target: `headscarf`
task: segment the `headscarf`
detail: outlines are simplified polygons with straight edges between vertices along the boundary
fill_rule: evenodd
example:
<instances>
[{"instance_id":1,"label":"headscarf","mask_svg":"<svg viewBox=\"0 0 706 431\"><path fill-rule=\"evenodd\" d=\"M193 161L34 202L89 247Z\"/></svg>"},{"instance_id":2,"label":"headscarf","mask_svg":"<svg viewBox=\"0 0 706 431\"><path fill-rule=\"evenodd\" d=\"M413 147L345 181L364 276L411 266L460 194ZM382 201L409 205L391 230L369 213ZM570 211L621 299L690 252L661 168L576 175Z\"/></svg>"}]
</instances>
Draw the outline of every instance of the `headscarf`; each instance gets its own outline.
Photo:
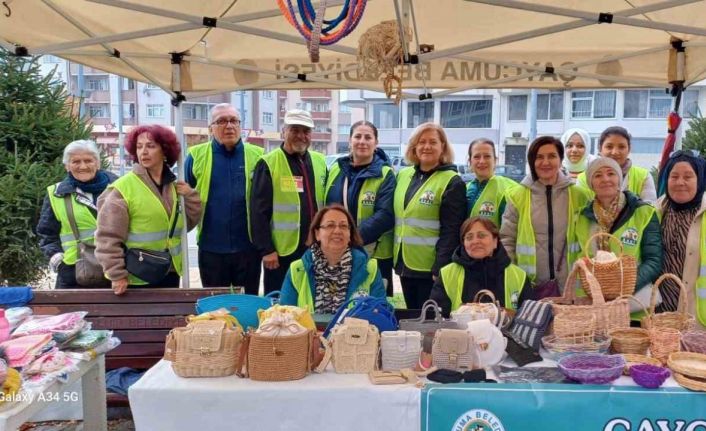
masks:
<instances>
[{"instance_id":1,"label":"headscarf","mask_svg":"<svg viewBox=\"0 0 706 431\"><path fill-rule=\"evenodd\" d=\"M585 171L589 162L590 162L593 157L589 155L590 147L590 142L591 142L589 134L585 130L578 128L571 128L564 132L560 140L566 149L566 147L569 140L574 134L580 135L585 147L585 151L582 159L575 163L570 161L568 155L565 155L563 162L564 168L570 173L579 173Z\"/></svg>"},{"instance_id":2,"label":"headscarf","mask_svg":"<svg viewBox=\"0 0 706 431\"><path fill-rule=\"evenodd\" d=\"M661 189L663 187L667 199L671 207L678 211L687 210L701 205L702 197L706 187L706 180L704 176L706 173L706 161L700 157L684 152L679 152L669 158L660 176L659 184ZM668 179L672 169L678 162L685 162L689 163L696 174L697 180L697 189L695 197L689 202L680 204L672 200L669 194L667 185Z\"/></svg>"},{"instance_id":3,"label":"headscarf","mask_svg":"<svg viewBox=\"0 0 706 431\"><path fill-rule=\"evenodd\" d=\"M598 199L594 199L592 206L598 225L599 231L605 233L609 234L616 220L626 204L626 196L620 189L620 185L622 177L622 172L620 167L616 161L607 157L599 157L590 163L586 171L586 176L589 187L592 189L592 179L598 170L604 167L612 168L619 179L617 196L612 200L606 208ZM609 250L609 240L606 236L599 239L599 249L605 250Z\"/></svg>"}]
</instances>

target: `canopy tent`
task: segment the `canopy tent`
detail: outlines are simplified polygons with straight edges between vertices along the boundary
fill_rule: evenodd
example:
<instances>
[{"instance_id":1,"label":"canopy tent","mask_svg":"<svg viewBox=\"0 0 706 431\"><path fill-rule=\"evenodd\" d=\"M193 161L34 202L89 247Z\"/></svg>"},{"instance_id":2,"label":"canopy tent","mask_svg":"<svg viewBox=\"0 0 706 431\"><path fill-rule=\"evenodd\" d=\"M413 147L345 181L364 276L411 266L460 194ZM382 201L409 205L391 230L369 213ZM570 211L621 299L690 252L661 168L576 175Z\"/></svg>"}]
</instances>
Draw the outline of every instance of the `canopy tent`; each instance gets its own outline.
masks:
<instances>
[{"instance_id":1,"label":"canopy tent","mask_svg":"<svg viewBox=\"0 0 706 431\"><path fill-rule=\"evenodd\" d=\"M252 0L4 0L0 9L0 45L21 55L51 54L115 74L154 84L171 94L177 110L184 99L229 91L257 89L350 88L383 91L382 77L362 74L356 54L359 37L381 21L396 20L411 29L412 38L404 37L405 63L397 68L404 86L402 97L426 99L476 88L541 88L668 87L679 90L706 77L706 1L700 0L437 0L369 0L357 28L339 43L320 47L320 62L310 62L306 41L284 17L276 1ZM338 15L346 0L327 0L327 18ZM184 267L188 268L186 229L182 235ZM182 116L177 111L175 127L180 135ZM182 278L188 288L188 275Z\"/></svg>"}]
</instances>

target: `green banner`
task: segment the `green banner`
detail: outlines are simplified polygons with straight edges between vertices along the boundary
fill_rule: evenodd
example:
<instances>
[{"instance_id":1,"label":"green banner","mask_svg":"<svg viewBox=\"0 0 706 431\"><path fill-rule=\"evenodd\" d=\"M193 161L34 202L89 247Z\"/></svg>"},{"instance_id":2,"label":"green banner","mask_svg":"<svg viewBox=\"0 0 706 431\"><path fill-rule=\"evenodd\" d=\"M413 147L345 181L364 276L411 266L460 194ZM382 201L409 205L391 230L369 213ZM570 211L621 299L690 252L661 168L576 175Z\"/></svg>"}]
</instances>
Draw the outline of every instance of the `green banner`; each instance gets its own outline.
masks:
<instances>
[{"instance_id":1,"label":"green banner","mask_svg":"<svg viewBox=\"0 0 706 431\"><path fill-rule=\"evenodd\" d=\"M421 404L421 431L500 431L553 430L588 431L706 431L706 393L693 392L680 388L664 388L653 390L630 386L609 386L566 384L482 384L429 384L423 390Z\"/></svg>"}]
</instances>

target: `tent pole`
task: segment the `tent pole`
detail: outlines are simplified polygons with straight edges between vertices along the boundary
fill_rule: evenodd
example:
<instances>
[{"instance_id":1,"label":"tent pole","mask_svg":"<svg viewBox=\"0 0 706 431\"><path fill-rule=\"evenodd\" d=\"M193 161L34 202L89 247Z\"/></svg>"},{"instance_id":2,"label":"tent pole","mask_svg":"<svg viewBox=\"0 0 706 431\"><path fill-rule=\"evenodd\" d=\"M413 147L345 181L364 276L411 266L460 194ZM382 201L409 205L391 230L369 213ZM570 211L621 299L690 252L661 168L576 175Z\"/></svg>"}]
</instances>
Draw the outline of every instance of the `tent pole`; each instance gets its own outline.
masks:
<instances>
[{"instance_id":1,"label":"tent pole","mask_svg":"<svg viewBox=\"0 0 706 431\"><path fill-rule=\"evenodd\" d=\"M181 149L178 159L178 179L185 182L184 160L187 149L187 145L183 130L182 103L185 99L181 93L181 65L183 54L177 53L172 53L172 82L171 86L176 96L171 100L174 107L175 123L175 132L181 145ZM186 218L186 210L184 196L179 196L179 203L182 215L184 219L184 226L181 232L181 249L182 269L181 288L190 288L190 274L188 244L188 228Z\"/></svg>"}]
</instances>

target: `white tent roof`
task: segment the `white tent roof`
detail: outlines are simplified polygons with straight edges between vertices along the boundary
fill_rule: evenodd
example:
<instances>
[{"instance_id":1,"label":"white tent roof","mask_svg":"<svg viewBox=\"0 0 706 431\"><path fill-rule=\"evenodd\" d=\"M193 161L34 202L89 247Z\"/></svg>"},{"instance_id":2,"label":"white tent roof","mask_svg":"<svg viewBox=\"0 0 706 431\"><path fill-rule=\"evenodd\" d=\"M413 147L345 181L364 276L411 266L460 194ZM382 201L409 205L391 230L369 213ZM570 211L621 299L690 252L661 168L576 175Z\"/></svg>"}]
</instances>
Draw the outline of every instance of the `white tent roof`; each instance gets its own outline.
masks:
<instances>
[{"instance_id":1,"label":"white tent roof","mask_svg":"<svg viewBox=\"0 0 706 431\"><path fill-rule=\"evenodd\" d=\"M420 44L434 45L434 51L419 55L420 64L404 66L404 88L450 89L434 95L474 88L538 87L542 88L667 87L680 77L687 85L706 78L706 2L699 0L531 0L399 0L402 21L408 22ZM241 89L272 88L355 88L382 90L381 80L360 80L356 55L358 39L364 31L382 21L396 19L394 0L369 0L360 24L354 32L335 45L321 47L321 62L310 63L304 39L285 19L274 1L252 0L139 0L17 0L9 2L10 16L0 15L0 40L27 48L30 54L49 53L116 74L154 83L167 90L180 88L172 83L171 53L184 53L180 86L185 95L201 95ZM342 0L330 0L326 18L337 16ZM684 56L677 56L671 40L683 40ZM204 17L217 17L216 27L204 26ZM416 39L408 43L410 53L417 54ZM612 23L598 23L600 12ZM418 97L408 92L406 97Z\"/></svg>"}]
</instances>

